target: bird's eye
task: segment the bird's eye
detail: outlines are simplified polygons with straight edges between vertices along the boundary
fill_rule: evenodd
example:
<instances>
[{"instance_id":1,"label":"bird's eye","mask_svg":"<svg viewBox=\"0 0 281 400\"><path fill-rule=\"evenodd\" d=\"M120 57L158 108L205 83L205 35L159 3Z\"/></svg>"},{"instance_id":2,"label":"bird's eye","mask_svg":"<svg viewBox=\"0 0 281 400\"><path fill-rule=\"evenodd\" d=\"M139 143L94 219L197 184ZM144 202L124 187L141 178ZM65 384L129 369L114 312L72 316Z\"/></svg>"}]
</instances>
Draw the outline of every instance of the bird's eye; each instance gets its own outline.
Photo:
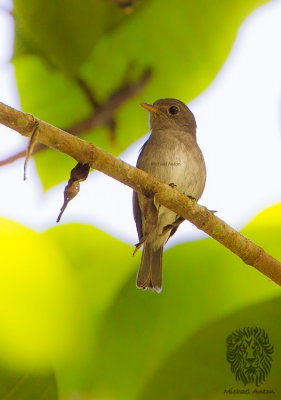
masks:
<instances>
[{"instance_id":1,"label":"bird's eye","mask_svg":"<svg viewBox=\"0 0 281 400\"><path fill-rule=\"evenodd\" d=\"M169 108L170 115L171 114L173 114L174 115L178 113L179 111L177 107L175 106L173 106Z\"/></svg>"}]
</instances>

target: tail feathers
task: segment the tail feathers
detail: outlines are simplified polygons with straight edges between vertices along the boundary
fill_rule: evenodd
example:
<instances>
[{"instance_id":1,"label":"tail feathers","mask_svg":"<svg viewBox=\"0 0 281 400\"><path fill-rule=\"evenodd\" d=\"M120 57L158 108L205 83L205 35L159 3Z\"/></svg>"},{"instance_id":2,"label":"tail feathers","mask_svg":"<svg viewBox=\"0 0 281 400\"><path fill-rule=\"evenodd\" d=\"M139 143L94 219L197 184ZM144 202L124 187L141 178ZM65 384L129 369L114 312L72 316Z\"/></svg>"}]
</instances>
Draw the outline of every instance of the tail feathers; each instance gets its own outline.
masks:
<instances>
[{"instance_id":1,"label":"tail feathers","mask_svg":"<svg viewBox=\"0 0 281 400\"><path fill-rule=\"evenodd\" d=\"M137 277L137 281L136 283L138 288L145 290L148 288L153 291L154 290L160 293L162 289L162 263L163 245L157 249L152 248L152 243L146 242L144 245L141 262Z\"/></svg>"}]
</instances>

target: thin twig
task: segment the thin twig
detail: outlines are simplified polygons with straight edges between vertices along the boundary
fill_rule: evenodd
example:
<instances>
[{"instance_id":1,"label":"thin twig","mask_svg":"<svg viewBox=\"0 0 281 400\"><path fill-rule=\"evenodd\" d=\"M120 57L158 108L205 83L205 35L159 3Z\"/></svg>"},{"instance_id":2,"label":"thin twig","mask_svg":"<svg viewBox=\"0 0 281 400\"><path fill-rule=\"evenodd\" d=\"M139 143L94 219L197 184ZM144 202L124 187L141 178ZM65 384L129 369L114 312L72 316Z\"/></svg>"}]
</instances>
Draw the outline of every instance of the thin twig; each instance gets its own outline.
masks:
<instances>
[{"instance_id":1,"label":"thin twig","mask_svg":"<svg viewBox=\"0 0 281 400\"><path fill-rule=\"evenodd\" d=\"M100 171L130 187L136 191L144 194L149 197L156 196L158 202L172 211L186 219L215 239L241 258L247 264L253 266L262 273L281 286L281 263L268 254L263 249L252 242L240 233L236 231L216 216L206 208L200 205L194 200L188 197L166 184L162 183L151 175L143 171L133 167L108 153L83 140L35 118L31 115L16 110L0 102L0 123L1 123L25 136L30 137L37 122L39 126L36 139L45 145L56 149L69 155L82 164L89 164L89 166Z\"/></svg>"}]
</instances>

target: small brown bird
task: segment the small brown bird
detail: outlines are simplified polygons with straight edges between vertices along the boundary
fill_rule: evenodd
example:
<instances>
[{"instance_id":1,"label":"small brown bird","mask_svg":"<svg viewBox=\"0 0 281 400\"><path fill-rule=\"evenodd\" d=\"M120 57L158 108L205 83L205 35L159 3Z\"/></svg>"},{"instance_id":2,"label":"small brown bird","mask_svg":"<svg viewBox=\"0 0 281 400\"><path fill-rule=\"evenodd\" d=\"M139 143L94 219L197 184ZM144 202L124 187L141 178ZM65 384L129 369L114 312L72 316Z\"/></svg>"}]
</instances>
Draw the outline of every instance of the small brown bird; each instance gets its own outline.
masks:
<instances>
[{"instance_id":1,"label":"small brown bird","mask_svg":"<svg viewBox=\"0 0 281 400\"><path fill-rule=\"evenodd\" d=\"M152 104L141 103L142 106L150 112L151 135L142 148L137 161L137 167L153 175L161 181L175 187L179 191L198 200L201 196L205 187L206 175L206 169L203 156L196 140L196 124L194 116L187 106L182 101L167 98L158 100ZM144 246L136 283L138 288L155 290L159 293L162 289L162 260L163 248L168 239L175 233L179 225L184 219L168 209L142 194L133 192L133 211L139 238L139 243L136 248Z\"/></svg>"}]
</instances>

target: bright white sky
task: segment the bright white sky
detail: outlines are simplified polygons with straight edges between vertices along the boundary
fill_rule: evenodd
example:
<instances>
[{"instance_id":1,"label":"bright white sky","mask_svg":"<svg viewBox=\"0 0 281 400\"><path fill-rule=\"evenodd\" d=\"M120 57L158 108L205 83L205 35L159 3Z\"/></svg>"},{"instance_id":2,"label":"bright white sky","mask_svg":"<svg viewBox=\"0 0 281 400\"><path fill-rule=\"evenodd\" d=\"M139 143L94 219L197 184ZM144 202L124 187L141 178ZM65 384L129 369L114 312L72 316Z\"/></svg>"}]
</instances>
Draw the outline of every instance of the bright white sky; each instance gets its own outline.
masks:
<instances>
[{"instance_id":1,"label":"bright white sky","mask_svg":"<svg viewBox=\"0 0 281 400\"><path fill-rule=\"evenodd\" d=\"M200 203L210 209L218 211L217 215L233 226L239 229L261 210L281 200L281 185L280 181L281 161L281 117L280 113L281 99L281 53L280 49L281 27L281 0L274 0L254 12L244 23L240 29L236 42L225 64L207 90L189 104L196 118L198 127L198 140L207 164L207 185ZM92 173L86 182L82 183L80 193L69 205L60 223L73 222L90 223L131 244L138 242L131 207L131 189L99 173ZM63 200L64 183L44 193L32 159L28 167L28 180L23 183L23 159L11 165L0 169L1 192L0 203L0 216L5 216L38 230L42 230L54 225ZM0 0L0 101L15 107L20 107L16 89L13 68L9 63L12 49L12 20L4 10L9 9L11 2L6 0ZM24 138L8 129L0 126L0 159L24 147ZM171 240L168 245L205 236L189 223L185 222ZM121 155L122 159L134 166L140 149L145 137L134 144Z\"/></svg>"}]
</instances>

